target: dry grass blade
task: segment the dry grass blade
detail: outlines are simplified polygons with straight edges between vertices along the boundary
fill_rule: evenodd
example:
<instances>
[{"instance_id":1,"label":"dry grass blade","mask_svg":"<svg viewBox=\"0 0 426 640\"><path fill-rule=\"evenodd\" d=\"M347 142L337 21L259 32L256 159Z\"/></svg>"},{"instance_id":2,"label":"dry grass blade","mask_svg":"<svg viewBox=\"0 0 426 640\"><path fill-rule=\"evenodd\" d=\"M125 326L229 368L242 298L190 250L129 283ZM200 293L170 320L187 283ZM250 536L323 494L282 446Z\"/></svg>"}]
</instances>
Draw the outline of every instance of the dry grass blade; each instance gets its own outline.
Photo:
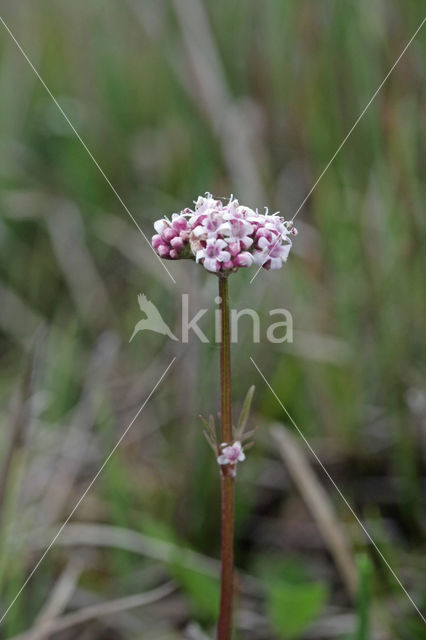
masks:
<instances>
[{"instance_id":1,"label":"dry grass blade","mask_svg":"<svg viewBox=\"0 0 426 640\"><path fill-rule=\"evenodd\" d=\"M50 210L46 216L46 222L51 238L56 257L76 306L84 322L89 326L102 326L104 319L113 317L113 312L105 286L85 241L85 229L81 215L74 203L64 200L58 200L52 204L54 211Z\"/></svg>"},{"instance_id":2,"label":"dry grass blade","mask_svg":"<svg viewBox=\"0 0 426 640\"><path fill-rule=\"evenodd\" d=\"M0 328L18 342L25 351L31 351L32 338L38 329L45 327L46 323L44 319L35 311L30 307L24 299L17 294L14 290L0 279L0 306L1 310L0 319Z\"/></svg>"},{"instance_id":3,"label":"dry grass blade","mask_svg":"<svg viewBox=\"0 0 426 640\"><path fill-rule=\"evenodd\" d=\"M106 618L134 608L145 606L156 602L170 595L176 588L173 582L168 582L161 586L148 592L121 598L93 605L65 615L60 618L51 620L41 629L30 630L12 638L11 640L43 640L54 634L64 631L73 627L95 619Z\"/></svg>"},{"instance_id":4,"label":"dry grass blade","mask_svg":"<svg viewBox=\"0 0 426 640\"><path fill-rule=\"evenodd\" d=\"M84 567L82 560L76 557L71 558L55 584L46 603L38 615L35 621L35 627L43 628L64 611L74 591Z\"/></svg>"},{"instance_id":5,"label":"dry grass blade","mask_svg":"<svg viewBox=\"0 0 426 640\"><path fill-rule=\"evenodd\" d=\"M94 231L103 242L109 246L114 247L125 259L144 271L154 281L159 281L168 290L173 290L174 284L163 269L159 270L157 265L153 262L151 257L146 252L141 251L140 238L135 234L131 225L125 219L121 219L114 215L103 212L102 219L99 223L93 222L93 227Z\"/></svg>"},{"instance_id":6,"label":"dry grass blade","mask_svg":"<svg viewBox=\"0 0 426 640\"><path fill-rule=\"evenodd\" d=\"M176 563L185 568L214 577L218 577L220 570L220 561L216 559L184 547L149 536L130 529L97 523L70 523L65 526L60 537L55 541L55 546L71 547L76 546L119 548L134 553L165 563ZM242 571L238 571L239 587L242 592L258 592L259 584L254 577ZM50 538L51 531L45 531L40 535L33 535L31 550L38 550L43 549Z\"/></svg>"},{"instance_id":7,"label":"dry grass blade","mask_svg":"<svg viewBox=\"0 0 426 640\"><path fill-rule=\"evenodd\" d=\"M0 474L0 534L3 523L4 512L7 511L8 493L10 489L9 484L13 477L15 468L21 468L24 472L26 454L32 426L37 409L33 396L39 384L39 377L43 367L43 360L45 332L40 328L33 338L30 354L25 357L26 363L22 381L16 393L11 412L9 441L1 461ZM0 543L0 557L2 552Z\"/></svg>"},{"instance_id":8,"label":"dry grass blade","mask_svg":"<svg viewBox=\"0 0 426 640\"><path fill-rule=\"evenodd\" d=\"M204 4L198 0L172 0L184 46L197 90L191 95L196 102L201 101L201 108L206 112L213 131L217 136L221 144L223 156L237 191L249 200L259 203L265 201L263 185L260 178L258 164L260 141L253 133L256 128L252 104L250 109L242 100L238 105L233 103L216 42Z\"/></svg>"},{"instance_id":9,"label":"dry grass blade","mask_svg":"<svg viewBox=\"0 0 426 640\"><path fill-rule=\"evenodd\" d=\"M316 477L304 453L299 446L297 441L283 425L275 425L270 430L272 437L277 445L280 454L294 482L298 488L312 515L335 561L338 570L349 594L353 599L356 595L357 589L357 573L355 565L350 549L350 545L332 504L326 492Z\"/></svg>"},{"instance_id":10,"label":"dry grass blade","mask_svg":"<svg viewBox=\"0 0 426 640\"><path fill-rule=\"evenodd\" d=\"M32 363L26 369L23 381L17 395L10 429L10 438L2 464L0 471L0 525L1 527L2 513L10 471L13 465L13 459L17 451L23 447L26 428L28 424L28 397L30 393Z\"/></svg>"},{"instance_id":11,"label":"dry grass blade","mask_svg":"<svg viewBox=\"0 0 426 640\"><path fill-rule=\"evenodd\" d=\"M67 524L62 533L56 542L56 546L79 546L112 547L119 548L164 562L178 562L190 569L196 570L212 576L218 576L220 565L219 561L188 549L184 549L174 544L151 537L129 529L101 524L83 523ZM50 539L49 532L43 534L43 538L37 540L33 537L34 549L44 548L46 541Z\"/></svg>"},{"instance_id":12,"label":"dry grass blade","mask_svg":"<svg viewBox=\"0 0 426 640\"><path fill-rule=\"evenodd\" d=\"M88 455L95 444L95 438L93 434L93 426L96 420L99 402L98 397L108 386L108 376L112 371L118 355L120 345L118 336L114 333L106 331L100 335L93 349L86 373L82 393L72 413L69 427L63 435L63 442L58 463L54 464L50 473L50 479L47 483L42 501L38 508L37 521L46 525L54 522L60 518L73 491L80 473L82 469L88 460Z\"/></svg>"}]
</instances>

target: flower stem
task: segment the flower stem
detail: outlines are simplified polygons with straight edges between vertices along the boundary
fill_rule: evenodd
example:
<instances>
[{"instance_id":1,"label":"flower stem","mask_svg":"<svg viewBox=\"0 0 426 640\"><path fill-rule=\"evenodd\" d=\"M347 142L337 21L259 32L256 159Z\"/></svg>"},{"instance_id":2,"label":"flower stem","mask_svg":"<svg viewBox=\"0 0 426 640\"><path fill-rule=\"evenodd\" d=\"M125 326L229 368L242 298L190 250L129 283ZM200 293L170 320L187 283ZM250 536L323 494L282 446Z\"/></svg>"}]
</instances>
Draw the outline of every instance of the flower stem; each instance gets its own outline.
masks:
<instances>
[{"instance_id":1,"label":"flower stem","mask_svg":"<svg viewBox=\"0 0 426 640\"><path fill-rule=\"evenodd\" d=\"M220 609L217 636L217 640L230 640L232 631L232 611L233 607L234 539L234 479L230 466L221 466L221 584ZM221 406L221 442L232 443L233 439L232 428L231 383L230 330L229 296L228 289L228 280L226 276L219 276L219 287L221 319L220 368Z\"/></svg>"}]
</instances>

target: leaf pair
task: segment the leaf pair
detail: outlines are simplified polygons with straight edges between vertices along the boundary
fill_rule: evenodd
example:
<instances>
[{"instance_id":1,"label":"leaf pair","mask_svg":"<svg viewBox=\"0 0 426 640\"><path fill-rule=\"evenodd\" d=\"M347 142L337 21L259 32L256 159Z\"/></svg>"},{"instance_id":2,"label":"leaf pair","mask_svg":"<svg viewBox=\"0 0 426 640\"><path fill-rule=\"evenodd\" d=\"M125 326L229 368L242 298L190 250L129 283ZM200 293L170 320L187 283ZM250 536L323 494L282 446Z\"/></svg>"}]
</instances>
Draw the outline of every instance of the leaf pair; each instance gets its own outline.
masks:
<instances>
[{"instance_id":1,"label":"leaf pair","mask_svg":"<svg viewBox=\"0 0 426 640\"><path fill-rule=\"evenodd\" d=\"M246 433L246 429L254 393L255 387L251 386L246 395L238 420L237 425L233 427L233 431L234 441L243 442L252 436L258 428L256 427ZM210 414L208 421L200 414L200 418L205 426L205 430L203 432L210 447L212 448L216 455L220 455L220 443L217 434L214 416ZM246 444L246 448L253 446L253 442Z\"/></svg>"}]
</instances>

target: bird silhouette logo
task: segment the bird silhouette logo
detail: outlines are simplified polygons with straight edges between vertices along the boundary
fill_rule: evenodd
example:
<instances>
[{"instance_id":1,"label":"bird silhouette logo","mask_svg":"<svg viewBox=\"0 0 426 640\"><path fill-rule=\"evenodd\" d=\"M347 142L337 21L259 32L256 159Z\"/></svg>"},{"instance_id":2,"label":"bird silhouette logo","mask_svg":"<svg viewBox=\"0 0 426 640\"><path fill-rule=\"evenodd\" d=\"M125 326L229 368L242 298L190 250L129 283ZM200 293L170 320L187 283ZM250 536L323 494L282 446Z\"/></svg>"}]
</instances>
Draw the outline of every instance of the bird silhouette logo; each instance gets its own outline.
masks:
<instances>
[{"instance_id":1,"label":"bird silhouette logo","mask_svg":"<svg viewBox=\"0 0 426 640\"><path fill-rule=\"evenodd\" d=\"M141 311L147 316L136 324L132 335L129 341L130 343L139 331L150 330L167 336L173 340L178 342L178 339L172 332L168 326L164 321L160 313L154 304L143 294L138 294L138 303Z\"/></svg>"}]
</instances>

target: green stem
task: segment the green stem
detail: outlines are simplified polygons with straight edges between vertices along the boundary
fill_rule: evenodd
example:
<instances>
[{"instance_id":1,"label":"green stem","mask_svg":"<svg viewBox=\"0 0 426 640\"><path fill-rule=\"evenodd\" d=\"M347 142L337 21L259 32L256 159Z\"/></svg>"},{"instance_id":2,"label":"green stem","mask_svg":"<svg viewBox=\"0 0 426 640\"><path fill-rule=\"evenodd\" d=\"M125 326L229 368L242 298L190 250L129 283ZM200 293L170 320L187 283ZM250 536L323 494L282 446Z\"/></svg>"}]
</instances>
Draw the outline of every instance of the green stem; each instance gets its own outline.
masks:
<instances>
[{"instance_id":1,"label":"green stem","mask_svg":"<svg viewBox=\"0 0 426 640\"><path fill-rule=\"evenodd\" d=\"M220 610L217 636L217 640L230 640L232 631L232 617L234 582L234 494L235 486L234 479L228 466L221 466L221 585ZM228 277L219 276L219 287L221 319L220 368L221 406L221 442L231 443L233 441L232 426L231 385L230 329L229 297L228 290Z\"/></svg>"}]
</instances>

